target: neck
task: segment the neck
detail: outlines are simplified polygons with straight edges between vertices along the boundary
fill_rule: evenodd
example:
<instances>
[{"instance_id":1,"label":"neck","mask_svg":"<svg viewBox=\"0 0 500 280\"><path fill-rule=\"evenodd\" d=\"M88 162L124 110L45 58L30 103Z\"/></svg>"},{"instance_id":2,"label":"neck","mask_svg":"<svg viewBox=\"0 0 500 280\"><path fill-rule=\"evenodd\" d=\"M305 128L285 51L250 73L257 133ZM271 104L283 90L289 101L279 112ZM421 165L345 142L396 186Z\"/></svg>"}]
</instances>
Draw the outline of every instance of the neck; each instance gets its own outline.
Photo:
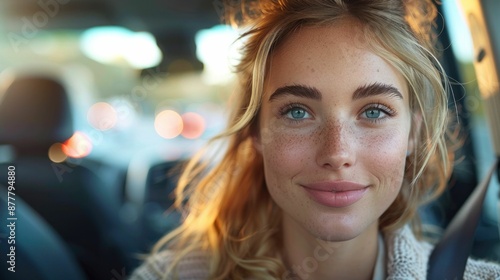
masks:
<instances>
[{"instance_id":1,"label":"neck","mask_svg":"<svg viewBox=\"0 0 500 280\"><path fill-rule=\"evenodd\" d=\"M282 279L326 279L372 279L377 257L378 247L378 224L374 223L357 237L347 241L335 242L325 241L313 236L294 221L288 217L284 217L283 230L283 255L287 270Z\"/></svg>"}]
</instances>

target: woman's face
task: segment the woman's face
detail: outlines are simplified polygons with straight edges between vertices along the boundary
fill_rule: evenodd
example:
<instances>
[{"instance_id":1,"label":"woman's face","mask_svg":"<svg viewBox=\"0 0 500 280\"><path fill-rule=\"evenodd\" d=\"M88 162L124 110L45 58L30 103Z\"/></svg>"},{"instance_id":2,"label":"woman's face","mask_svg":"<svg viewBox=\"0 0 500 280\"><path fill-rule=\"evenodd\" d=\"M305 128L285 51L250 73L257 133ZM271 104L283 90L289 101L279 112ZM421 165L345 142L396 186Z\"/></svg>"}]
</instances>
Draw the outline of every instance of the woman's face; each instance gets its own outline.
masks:
<instances>
[{"instance_id":1,"label":"woman's face","mask_svg":"<svg viewBox=\"0 0 500 280\"><path fill-rule=\"evenodd\" d=\"M411 119L408 91L404 78L388 63L369 49L363 41L362 27L352 20L342 20L332 25L321 27L304 27L290 35L270 57L270 67L266 77L264 93L259 119L259 133L254 140L254 144L263 157L266 183L272 198L283 211L285 222L300 227L316 237L326 240L337 241L352 239L370 227L376 226L376 222L396 198L402 185L407 150L412 150L410 137Z\"/></svg>"}]
</instances>

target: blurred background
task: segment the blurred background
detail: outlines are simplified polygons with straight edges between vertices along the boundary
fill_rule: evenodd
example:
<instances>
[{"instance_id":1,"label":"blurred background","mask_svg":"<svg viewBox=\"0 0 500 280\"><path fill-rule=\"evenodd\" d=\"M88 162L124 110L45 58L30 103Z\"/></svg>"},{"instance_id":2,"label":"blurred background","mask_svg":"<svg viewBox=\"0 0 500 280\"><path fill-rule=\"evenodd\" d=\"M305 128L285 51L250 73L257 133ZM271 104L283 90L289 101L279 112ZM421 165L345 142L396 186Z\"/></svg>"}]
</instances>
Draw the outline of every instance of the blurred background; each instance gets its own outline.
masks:
<instances>
[{"instance_id":1,"label":"blurred background","mask_svg":"<svg viewBox=\"0 0 500 280\"><path fill-rule=\"evenodd\" d=\"M0 151L1 173L13 164L17 168L16 190L23 199L70 251L87 279L115 279L129 274L140 262L135 253L146 253L157 240L176 225L181 214L167 210L171 205L170 193L175 185L176 166L186 160L205 143L225 127L227 116L227 102L235 86L233 68L239 57L238 31L221 24L224 15L222 0L18 0L14 1L0 0L0 111ZM438 23L444 64L453 80L463 83L454 85L454 94L464 129L466 143L459 181L467 185L456 199L444 199L449 211L438 210L440 217L434 222L441 227L448 222L493 159L490 141L472 64L473 55L471 39L462 14L454 1L444 0ZM496 238L497 214L496 207L498 186L494 185L488 197L484 224L488 238ZM45 95L43 82L48 80L62 85L62 96ZM24 76L29 78L23 85L31 83L32 87L13 89L8 85ZM46 117L51 112L60 112L55 122L48 121ZM19 238L31 239L30 234L18 231ZM17 102L9 101L11 93L16 92Z\"/></svg>"},{"instance_id":2,"label":"blurred background","mask_svg":"<svg viewBox=\"0 0 500 280\"><path fill-rule=\"evenodd\" d=\"M75 128L79 133L76 141L86 141L87 145L76 150L79 157L94 157L125 165L136 155L143 155L149 150L155 155L169 159L181 157L191 152L194 147L219 131L224 123L224 102L231 90L228 86L233 80L230 59L237 59L238 50L233 43L239 33L219 24L222 6L216 2L196 0L180 1L160 1L154 0L138 1L46 0L1 1L0 27L3 35L0 42L0 67L5 76L12 71L32 71L53 72L68 88Z\"/></svg>"}]
</instances>

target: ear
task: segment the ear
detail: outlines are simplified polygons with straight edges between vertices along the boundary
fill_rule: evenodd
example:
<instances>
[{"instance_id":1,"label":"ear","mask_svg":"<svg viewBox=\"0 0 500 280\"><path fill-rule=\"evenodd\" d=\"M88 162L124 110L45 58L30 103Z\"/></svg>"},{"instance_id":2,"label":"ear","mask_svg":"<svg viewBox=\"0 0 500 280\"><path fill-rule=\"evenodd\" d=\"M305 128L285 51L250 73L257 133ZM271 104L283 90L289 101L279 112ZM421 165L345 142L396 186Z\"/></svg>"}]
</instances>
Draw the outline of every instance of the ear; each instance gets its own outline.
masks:
<instances>
[{"instance_id":1,"label":"ear","mask_svg":"<svg viewBox=\"0 0 500 280\"><path fill-rule=\"evenodd\" d=\"M411 126L409 135L407 151L407 155L414 153L417 145L421 129L422 129L421 124L422 126L422 115L419 111L418 113L413 113L412 115Z\"/></svg>"}]
</instances>

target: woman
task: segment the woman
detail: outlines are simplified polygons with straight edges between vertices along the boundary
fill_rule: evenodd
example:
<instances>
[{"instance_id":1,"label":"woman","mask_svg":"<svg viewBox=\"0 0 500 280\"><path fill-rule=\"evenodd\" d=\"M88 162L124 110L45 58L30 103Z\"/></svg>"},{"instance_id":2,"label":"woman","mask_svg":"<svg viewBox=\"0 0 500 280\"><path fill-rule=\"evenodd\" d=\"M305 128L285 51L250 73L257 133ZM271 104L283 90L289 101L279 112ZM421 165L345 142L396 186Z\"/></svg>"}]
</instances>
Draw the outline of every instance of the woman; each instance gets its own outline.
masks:
<instances>
[{"instance_id":1,"label":"woman","mask_svg":"<svg viewBox=\"0 0 500 280\"><path fill-rule=\"evenodd\" d=\"M447 95L442 83L442 70L432 53L431 27L436 10L430 1L369 0L364 1L330 0L273 0L256 2L241 14L249 31L243 36L246 40L243 57L238 67L241 83L228 130L218 139L227 139L228 146L221 161L209 167L207 158L200 155L192 160L183 174L177 192L177 206L188 198L183 224L159 242L150 260L137 270L132 278L143 279L300 279L425 279L427 261L432 246L417 240L408 224L415 220L418 206L443 192L450 170L451 157L445 139L447 123ZM465 279L489 279L500 276L498 265L469 260L465 274Z\"/></svg>"}]
</instances>

